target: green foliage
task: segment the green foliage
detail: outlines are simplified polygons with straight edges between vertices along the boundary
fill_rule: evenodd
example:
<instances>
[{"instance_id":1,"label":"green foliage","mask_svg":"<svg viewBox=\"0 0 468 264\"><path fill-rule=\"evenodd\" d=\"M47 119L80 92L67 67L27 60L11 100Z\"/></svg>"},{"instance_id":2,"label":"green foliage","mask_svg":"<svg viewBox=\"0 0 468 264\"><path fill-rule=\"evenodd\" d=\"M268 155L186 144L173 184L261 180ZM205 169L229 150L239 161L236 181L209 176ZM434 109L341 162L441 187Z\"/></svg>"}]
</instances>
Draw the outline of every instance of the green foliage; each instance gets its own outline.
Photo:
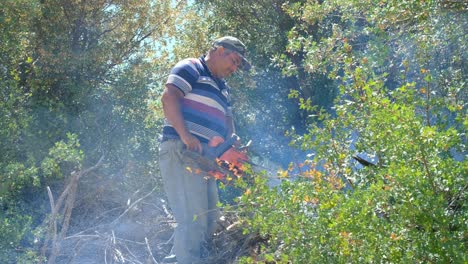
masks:
<instances>
[{"instance_id":1,"label":"green foliage","mask_svg":"<svg viewBox=\"0 0 468 264\"><path fill-rule=\"evenodd\" d=\"M1 173L1 177L2 181L0 187L0 201L5 202L19 194L25 187L30 186L34 186L36 187L40 185L40 181L38 175L38 169L32 165L28 167L21 163L10 163L2 166Z\"/></svg>"},{"instance_id":2,"label":"green foliage","mask_svg":"<svg viewBox=\"0 0 468 264\"><path fill-rule=\"evenodd\" d=\"M69 175L72 170L80 170L84 157L83 152L79 149L80 145L76 135L69 133L67 142L61 141L56 143L49 151L49 155L42 160L41 165L41 170L33 165L26 166L22 163L9 163L2 167L0 174L0 207L3 212L0 218L0 261L7 263L16 262L29 263L33 263L37 261L37 253L31 247L33 238L34 223L44 214L42 206L35 208L33 205L39 201L30 201L29 195L40 190L42 186L53 184L62 179L65 175ZM40 239L39 236L34 239Z\"/></svg>"},{"instance_id":3,"label":"green foliage","mask_svg":"<svg viewBox=\"0 0 468 264\"><path fill-rule=\"evenodd\" d=\"M249 53L249 57L256 62L253 64L261 69L269 68L271 55L282 51L287 42L285 33L291 29L293 20L283 12L282 7L284 1L273 0L247 1L204 0L196 1L202 7L209 11L211 21L209 27L210 33L218 36L223 35L234 35L246 43Z\"/></svg>"},{"instance_id":4,"label":"green foliage","mask_svg":"<svg viewBox=\"0 0 468 264\"><path fill-rule=\"evenodd\" d=\"M27 251L20 247L21 243L24 238L30 231L31 224L32 220L30 216L23 216L21 212L9 209L10 210L2 210L5 212L0 215L0 260L4 263L12 263L16 262L18 256L23 255L19 252ZM16 255L11 253L17 251Z\"/></svg>"},{"instance_id":5,"label":"green foliage","mask_svg":"<svg viewBox=\"0 0 468 264\"><path fill-rule=\"evenodd\" d=\"M68 173L73 170L80 170L81 168L84 157L83 151L79 149L80 145L76 135L68 133L67 136L68 142L64 142L62 141L55 143L55 146L49 150L49 156L44 159L41 164L41 168L44 176L49 178L53 177L56 179L63 177L62 172Z\"/></svg>"},{"instance_id":6,"label":"green foliage","mask_svg":"<svg viewBox=\"0 0 468 264\"><path fill-rule=\"evenodd\" d=\"M160 92L164 75L167 71L167 43L161 40L169 38L175 31L175 19L180 9L173 9L173 1L160 1L156 4L150 1L41 1L31 0L11 1L2 1L0 9L0 102L0 190L0 207L2 211L0 230L11 229L11 239L1 240L0 246L2 250L0 262L34 262L35 255L27 250L32 248L32 232L43 220L50 209L45 186L50 186L53 193L60 192L72 172L85 169L94 164L104 153L107 158L101 172L84 187L90 194L94 190L103 187L95 182L105 179L116 183L105 191L116 191L121 197L140 188L153 189L154 179L158 172L156 161L158 131L161 124L160 115L152 119L154 109L148 108L148 94L157 96Z\"/></svg>"},{"instance_id":7,"label":"green foliage","mask_svg":"<svg viewBox=\"0 0 468 264\"><path fill-rule=\"evenodd\" d=\"M27 45L29 36L27 32L31 17L27 14L34 13L34 5L28 1L3 1L0 11L0 41L3 45L0 45L0 114L0 152L2 154L0 158L0 163L11 160L15 160L18 156L18 144L21 139L21 132L27 128L30 120L28 108L28 104L31 94L22 90L22 86L24 83L24 78L32 61L28 54L28 49Z\"/></svg>"},{"instance_id":8,"label":"green foliage","mask_svg":"<svg viewBox=\"0 0 468 264\"><path fill-rule=\"evenodd\" d=\"M468 164L466 160L458 161L448 152L462 147L463 130L435 125L428 126L424 117L417 114L414 101L408 102L408 92L398 89L392 93L392 104L387 96L372 95L366 98L366 103L361 105L344 101L337 105L337 117L326 117L321 125L312 127L307 135L297 137L295 142L315 152L314 158L306 161L295 176L290 170L291 180L284 180L279 188L270 189L263 178L257 178L256 182L242 198L241 203L244 207L250 228L257 230L268 239L269 246L264 254L275 253L277 257L284 254L295 263L412 262L462 263L466 260L465 245L467 209L462 197L466 195L466 179ZM375 154L376 165L362 168L350 159L354 152ZM357 132L358 139L352 139Z\"/></svg>"},{"instance_id":9,"label":"green foliage","mask_svg":"<svg viewBox=\"0 0 468 264\"><path fill-rule=\"evenodd\" d=\"M308 161L279 173L284 182L276 189L270 189L260 176L246 190L240 201L251 231L258 230L269 240L258 260L284 263L385 262L466 262L466 205L462 202L466 196L466 87L465 80L466 42L466 4L444 1L276 1L229 1L219 0L187 1L66 1L5 0L0 7L0 186L0 262L36 262L32 232L46 216L48 204L45 186L58 193L72 171L85 169L105 154L105 163L91 180L80 185L89 195L76 206L92 207L96 201L92 194L103 186L95 182L113 182L104 189L121 195L116 204L141 187L151 189L159 169L156 160L162 114L159 96L168 72L177 59L199 56L208 49L210 41L222 35L235 35L246 43L255 68L252 75L240 74L230 80L234 95L239 132L243 138L253 138L262 153L280 152L277 158L285 159L293 156L276 141L290 127L294 146L310 153ZM376 165L363 168L350 158L357 153L366 154Z\"/></svg>"},{"instance_id":10,"label":"green foliage","mask_svg":"<svg viewBox=\"0 0 468 264\"><path fill-rule=\"evenodd\" d=\"M463 263L467 262L466 235L467 207L464 201L466 197L468 168L466 157L466 94L460 91L466 87L460 72L464 68L457 62L464 57L465 44L461 35L453 30L458 25L466 25L467 21L456 8L448 10L446 6L432 1L389 1L385 2L363 1L318 1L303 3L288 3L285 11L298 21L290 33L287 53L306 54L301 61L283 61L284 74L298 75L300 67L309 72L325 74L334 81L340 92L331 113L318 109L297 91L290 92L290 97L299 99L300 106L316 118L310 120L307 133L289 132L293 145L309 152L309 159L278 174L283 180L280 187L269 188L265 179L258 177L240 199L249 231L257 231L268 240L262 255L252 258L244 258L244 263L276 261L280 263L407 263ZM372 162L367 166L361 166L353 158L357 154Z\"/></svg>"}]
</instances>

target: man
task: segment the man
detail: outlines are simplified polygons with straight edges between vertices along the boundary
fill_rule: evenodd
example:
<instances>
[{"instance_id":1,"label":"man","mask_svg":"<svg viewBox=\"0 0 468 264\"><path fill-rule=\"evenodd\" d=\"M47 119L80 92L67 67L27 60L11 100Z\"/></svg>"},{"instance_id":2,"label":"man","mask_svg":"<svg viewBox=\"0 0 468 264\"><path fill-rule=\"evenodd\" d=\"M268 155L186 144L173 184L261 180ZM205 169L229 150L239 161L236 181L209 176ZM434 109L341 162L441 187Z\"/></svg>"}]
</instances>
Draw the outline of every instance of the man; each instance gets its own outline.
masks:
<instances>
[{"instance_id":1,"label":"man","mask_svg":"<svg viewBox=\"0 0 468 264\"><path fill-rule=\"evenodd\" d=\"M216 228L216 220L220 217L216 205L218 201L218 194L215 180L192 170L183 161L184 149L197 152L202 154L202 144L206 144L213 136L220 136L226 139L234 133L234 128L229 98L229 90L224 79L239 69L250 70L250 65L245 58L245 46L239 39L229 36L215 40L212 47L206 55L197 59L193 58L183 60L176 64L169 75L162 97L163 109L166 120L163 130L163 137L160 149L160 167L165 191L177 224L175 232L173 249L179 264L201 262L205 242L210 239Z\"/></svg>"}]
</instances>

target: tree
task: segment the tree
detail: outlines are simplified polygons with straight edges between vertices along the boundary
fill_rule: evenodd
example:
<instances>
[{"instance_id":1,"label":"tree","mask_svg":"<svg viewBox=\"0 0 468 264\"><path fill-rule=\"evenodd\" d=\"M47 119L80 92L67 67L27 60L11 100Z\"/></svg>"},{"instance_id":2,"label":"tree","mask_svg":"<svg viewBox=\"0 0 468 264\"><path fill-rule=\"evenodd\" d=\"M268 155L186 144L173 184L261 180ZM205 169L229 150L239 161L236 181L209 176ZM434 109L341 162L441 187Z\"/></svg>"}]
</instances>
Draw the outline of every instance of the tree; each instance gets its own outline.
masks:
<instances>
[{"instance_id":1,"label":"tree","mask_svg":"<svg viewBox=\"0 0 468 264\"><path fill-rule=\"evenodd\" d=\"M17 161L21 156L21 149L19 145L22 139L22 132L27 129L30 121L28 105L30 100L30 94L22 91L23 79L27 65L31 63L31 58L28 58L28 42L29 36L28 27L30 20L28 14L36 12L34 6L27 1L6 1L1 3L0 14L0 41L3 45L0 45L0 116L0 150L2 154L0 158L0 207L2 211L0 218L0 259L10 263L12 252L12 245L17 246L23 238L28 236L32 220L30 216L23 213L24 207L16 205L18 194L23 186L37 184L37 178L36 169Z\"/></svg>"},{"instance_id":2,"label":"tree","mask_svg":"<svg viewBox=\"0 0 468 264\"><path fill-rule=\"evenodd\" d=\"M39 226L49 210L46 186L50 187L52 196L58 195L77 170L83 170L95 164L104 153L106 166L101 167L95 182L108 178L115 180L116 184L107 187L107 191L132 192L137 178L155 185L154 176L157 166L154 159L159 121L152 121L147 117L152 114L146 103L149 92L160 90L159 69L168 67L164 59L165 39L173 33L178 9L174 6L183 7L184 2L160 1L156 4L149 1L107 1L103 0L83 1L45 1L25 0L2 2L0 14L1 24L0 86L1 90L0 113L6 117L1 120L0 136L2 156L0 160L0 206L5 213L0 218L0 230L4 231L0 245L2 252L0 259L5 262L16 262L23 258L35 258L28 251L33 248L33 229ZM37 238L40 242L43 234L53 230L37 229ZM99 185L89 183L87 192L98 191ZM133 167L131 173L123 173L130 163ZM87 204L75 204L75 210Z\"/></svg>"}]
</instances>

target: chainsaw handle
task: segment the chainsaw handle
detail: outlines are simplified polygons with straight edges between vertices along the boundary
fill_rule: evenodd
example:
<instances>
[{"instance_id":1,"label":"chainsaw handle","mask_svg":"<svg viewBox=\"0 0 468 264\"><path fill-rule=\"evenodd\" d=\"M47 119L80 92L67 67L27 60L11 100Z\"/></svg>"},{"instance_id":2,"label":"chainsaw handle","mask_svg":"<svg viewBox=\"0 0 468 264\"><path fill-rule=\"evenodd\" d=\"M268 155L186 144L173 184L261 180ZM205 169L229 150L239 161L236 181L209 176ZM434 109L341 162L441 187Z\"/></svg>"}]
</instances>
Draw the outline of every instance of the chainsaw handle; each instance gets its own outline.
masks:
<instances>
[{"instance_id":1,"label":"chainsaw handle","mask_svg":"<svg viewBox=\"0 0 468 264\"><path fill-rule=\"evenodd\" d=\"M229 150L236 141L240 140L240 139L237 135L233 134L230 138L225 141L220 137L219 138L219 139L221 143L214 143L218 145L210 146L210 143L206 144L202 144L203 150L203 156L213 159L219 158L221 156L228 150Z\"/></svg>"},{"instance_id":2,"label":"chainsaw handle","mask_svg":"<svg viewBox=\"0 0 468 264\"><path fill-rule=\"evenodd\" d=\"M238 136L235 134L234 133L231 137L219 145L215 147L214 153L216 157L217 158L218 158L223 154L230 148L231 148L234 143L239 140L240 140L239 136Z\"/></svg>"}]
</instances>

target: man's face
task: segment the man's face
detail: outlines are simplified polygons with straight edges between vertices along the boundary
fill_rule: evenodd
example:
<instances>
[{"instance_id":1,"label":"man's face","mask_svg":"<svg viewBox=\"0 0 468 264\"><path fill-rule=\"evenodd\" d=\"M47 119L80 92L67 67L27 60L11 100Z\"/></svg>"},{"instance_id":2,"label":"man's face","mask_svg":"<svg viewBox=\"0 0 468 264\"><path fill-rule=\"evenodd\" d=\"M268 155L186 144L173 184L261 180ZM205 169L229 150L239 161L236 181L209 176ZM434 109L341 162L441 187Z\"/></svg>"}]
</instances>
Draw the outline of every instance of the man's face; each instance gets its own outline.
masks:
<instances>
[{"instance_id":1,"label":"man's face","mask_svg":"<svg viewBox=\"0 0 468 264\"><path fill-rule=\"evenodd\" d=\"M234 52L230 52L226 53L225 52L221 52L218 63L216 71L217 73L217 77L221 78L225 78L229 76L233 73L236 72L242 61L242 59L238 54Z\"/></svg>"}]
</instances>

